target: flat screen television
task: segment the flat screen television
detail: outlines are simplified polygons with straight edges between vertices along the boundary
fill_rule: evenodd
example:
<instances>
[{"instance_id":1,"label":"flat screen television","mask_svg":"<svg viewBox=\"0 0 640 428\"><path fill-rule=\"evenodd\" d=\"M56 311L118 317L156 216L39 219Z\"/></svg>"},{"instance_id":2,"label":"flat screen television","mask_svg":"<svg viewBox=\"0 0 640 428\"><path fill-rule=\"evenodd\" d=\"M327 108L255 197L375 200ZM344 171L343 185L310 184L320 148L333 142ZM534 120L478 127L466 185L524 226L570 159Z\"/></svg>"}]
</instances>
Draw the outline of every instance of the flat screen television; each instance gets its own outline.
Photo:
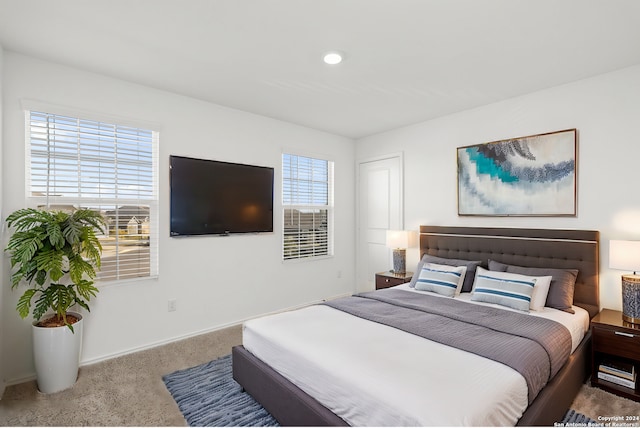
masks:
<instances>
[{"instance_id":1,"label":"flat screen television","mask_svg":"<svg viewBox=\"0 0 640 428\"><path fill-rule=\"evenodd\" d=\"M172 155L170 159L170 236L206 235L222 235L246 233L273 232L274 168L192 158Z\"/></svg>"}]
</instances>

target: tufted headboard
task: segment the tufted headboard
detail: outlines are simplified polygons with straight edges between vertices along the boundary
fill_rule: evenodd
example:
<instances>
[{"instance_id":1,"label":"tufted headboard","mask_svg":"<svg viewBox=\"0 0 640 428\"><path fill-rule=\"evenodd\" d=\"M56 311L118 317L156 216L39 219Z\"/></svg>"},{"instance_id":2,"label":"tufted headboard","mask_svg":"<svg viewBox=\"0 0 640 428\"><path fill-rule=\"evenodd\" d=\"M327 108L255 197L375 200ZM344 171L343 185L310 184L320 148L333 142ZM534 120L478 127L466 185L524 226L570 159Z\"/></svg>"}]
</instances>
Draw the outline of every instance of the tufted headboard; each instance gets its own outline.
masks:
<instances>
[{"instance_id":1,"label":"tufted headboard","mask_svg":"<svg viewBox=\"0 0 640 428\"><path fill-rule=\"evenodd\" d=\"M508 264L530 267L579 269L574 292L574 304L587 310L593 318L599 311L599 232L585 230L529 229L427 226L420 226L420 256L427 254L441 257L471 260L481 260L486 268L489 259Z\"/></svg>"}]
</instances>

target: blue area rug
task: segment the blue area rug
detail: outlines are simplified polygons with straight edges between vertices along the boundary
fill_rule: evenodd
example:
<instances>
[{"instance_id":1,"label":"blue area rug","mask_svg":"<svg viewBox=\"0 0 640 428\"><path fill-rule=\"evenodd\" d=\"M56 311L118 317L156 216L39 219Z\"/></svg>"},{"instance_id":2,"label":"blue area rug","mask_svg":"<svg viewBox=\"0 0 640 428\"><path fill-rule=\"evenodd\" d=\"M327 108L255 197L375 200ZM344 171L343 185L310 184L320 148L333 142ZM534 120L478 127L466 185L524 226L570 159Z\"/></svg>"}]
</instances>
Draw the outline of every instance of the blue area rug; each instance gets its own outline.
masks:
<instances>
[{"instance_id":1,"label":"blue area rug","mask_svg":"<svg viewBox=\"0 0 640 428\"><path fill-rule=\"evenodd\" d=\"M279 426L276 420L259 404L248 394L242 391L241 387L232 377L231 354L219 359L191 368L175 372L163 377L164 383L177 403L189 426Z\"/></svg>"},{"instance_id":2,"label":"blue area rug","mask_svg":"<svg viewBox=\"0 0 640 428\"><path fill-rule=\"evenodd\" d=\"M564 426L594 426L598 423L596 421L588 417L583 414L575 412L575 411L570 409L565 415L565 416L561 422Z\"/></svg>"},{"instance_id":3,"label":"blue area rug","mask_svg":"<svg viewBox=\"0 0 640 428\"><path fill-rule=\"evenodd\" d=\"M163 377L164 383L177 403L189 426L279 426L278 422L258 403L248 394L242 391L240 386L232 377L231 354L219 359L194 367L172 373ZM565 426L584 426L595 421L570 409L560 423Z\"/></svg>"}]
</instances>

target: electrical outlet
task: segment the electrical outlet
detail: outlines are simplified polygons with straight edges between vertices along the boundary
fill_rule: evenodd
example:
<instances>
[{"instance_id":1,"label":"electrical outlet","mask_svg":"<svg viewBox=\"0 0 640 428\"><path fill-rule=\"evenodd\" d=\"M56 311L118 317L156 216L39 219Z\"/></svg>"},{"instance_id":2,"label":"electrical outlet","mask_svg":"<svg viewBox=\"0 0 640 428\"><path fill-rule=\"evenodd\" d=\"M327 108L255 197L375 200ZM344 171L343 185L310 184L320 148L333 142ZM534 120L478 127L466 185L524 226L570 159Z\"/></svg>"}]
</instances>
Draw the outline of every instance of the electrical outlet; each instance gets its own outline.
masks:
<instances>
[{"instance_id":1,"label":"electrical outlet","mask_svg":"<svg viewBox=\"0 0 640 428\"><path fill-rule=\"evenodd\" d=\"M168 311L171 312L176 311L177 307L177 300L173 299L168 301Z\"/></svg>"}]
</instances>

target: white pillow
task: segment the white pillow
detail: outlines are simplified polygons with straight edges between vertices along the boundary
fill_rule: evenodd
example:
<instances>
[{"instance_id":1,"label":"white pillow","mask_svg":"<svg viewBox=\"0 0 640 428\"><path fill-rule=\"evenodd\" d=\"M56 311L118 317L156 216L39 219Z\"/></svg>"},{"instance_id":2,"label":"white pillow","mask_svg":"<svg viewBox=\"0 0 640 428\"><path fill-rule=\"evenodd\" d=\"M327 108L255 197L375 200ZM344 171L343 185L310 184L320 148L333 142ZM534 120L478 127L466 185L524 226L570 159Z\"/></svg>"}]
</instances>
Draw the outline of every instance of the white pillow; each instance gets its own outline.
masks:
<instances>
[{"instance_id":1,"label":"white pillow","mask_svg":"<svg viewBox=\"0 0 640 428\"><path fill-rule=\"evenodd\" d=\"M530 309L537 311L542 311L545 307L548 294L550 289L550 285L552 280L552 276L545 276L541 277L534 277L537 278L536 282L531 299Z\"/></svg>"},{"instance_id":2,"label":"white pillow","mask_svg":"<svg viewBox=\"0 0 640 428\"><path fill-rule=\"evenodd\" d=\"M425 263L422 268L415 283L415 289L425 291L435 292L452 298L460 293L466 272L466 266L452 266L429 263Z\"/></svg>"},{"instance_id":3,"label":"white pillow","mask_svg":"<svg viewBox=\"0 0 640 428\"><path fill-rule=\"evenodd\" d=\"M552 277L550 276L538 277L495 271L489 271L478 266L472 292L472 300L494 303L524 311L534 310L539 311L544 308Z\"/></svg>"}]
</instances>

